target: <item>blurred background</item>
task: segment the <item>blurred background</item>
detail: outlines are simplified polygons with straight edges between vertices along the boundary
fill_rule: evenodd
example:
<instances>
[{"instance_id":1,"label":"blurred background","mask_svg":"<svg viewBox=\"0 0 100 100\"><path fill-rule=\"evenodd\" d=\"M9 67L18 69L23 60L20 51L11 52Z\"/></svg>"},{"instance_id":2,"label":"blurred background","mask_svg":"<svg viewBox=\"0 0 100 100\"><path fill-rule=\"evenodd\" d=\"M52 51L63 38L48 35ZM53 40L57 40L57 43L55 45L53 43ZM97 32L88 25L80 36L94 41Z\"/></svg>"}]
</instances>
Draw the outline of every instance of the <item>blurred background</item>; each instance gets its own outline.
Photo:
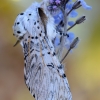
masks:
<instances>
[{"instance_id":1,"label":"blurred background","mask_svg":"<svg viewBox=\"0 0 100 100\"><path fill-rule=\"evenodd\" d=\"M100 12L99 14L100 6L100 0L85 0L88 4L92 6L92 10L91 11L87 11L81 8L79 11L79 16L84 15L88 16L87 17L87 21L86 22L82 24L77 26L70 31L75 32L75 35L79 37L80 38L80 42L77 48L73 50L73 52L69 54L65 61L64 62L66 66L66 73L73 96L73 100L100 100ZM26 9L31 5L31 3L35 1L36 0L0 0L0 100L34 100L30 93L25 85L23 75L23 70L24 66L22 49L20 45L13 47L14 43L16 42L16 38L11 34L13 34L12 27L16 17L18 14Z\"/></svg>"}]
</instances>

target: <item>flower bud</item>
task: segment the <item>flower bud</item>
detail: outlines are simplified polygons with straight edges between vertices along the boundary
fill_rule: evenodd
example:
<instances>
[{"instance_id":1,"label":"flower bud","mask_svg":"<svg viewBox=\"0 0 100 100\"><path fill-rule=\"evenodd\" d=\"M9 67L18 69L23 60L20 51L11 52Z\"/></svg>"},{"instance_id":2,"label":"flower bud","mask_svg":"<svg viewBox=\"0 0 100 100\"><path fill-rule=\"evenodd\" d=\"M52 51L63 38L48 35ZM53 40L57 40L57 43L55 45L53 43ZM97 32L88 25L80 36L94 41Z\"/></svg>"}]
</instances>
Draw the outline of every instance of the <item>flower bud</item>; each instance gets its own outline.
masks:
<instances>
[{"instance_id":1,"label":"flower bud","mask_svg":"<svg viewBox=\"0 0 100 100\"><path fill-rule=\"evenodd\" d=\"M76 24L80 24L86 20L86 16L83 16L81 17L76 20Z\"/></svg>"}]
</instances>

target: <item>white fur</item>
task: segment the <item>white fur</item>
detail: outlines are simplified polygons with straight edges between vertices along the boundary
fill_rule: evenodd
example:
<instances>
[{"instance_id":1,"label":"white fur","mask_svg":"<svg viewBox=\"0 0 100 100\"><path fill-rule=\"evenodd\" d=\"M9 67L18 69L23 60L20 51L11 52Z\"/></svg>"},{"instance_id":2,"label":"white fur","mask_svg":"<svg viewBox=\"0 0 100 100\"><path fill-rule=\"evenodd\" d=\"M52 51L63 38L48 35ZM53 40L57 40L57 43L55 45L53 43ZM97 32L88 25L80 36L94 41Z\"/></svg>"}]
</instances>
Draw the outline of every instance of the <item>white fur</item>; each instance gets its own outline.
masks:
<instances>
[{"instance_id":1,"label":"white fur","mask_svg":"<svg viewBox=\"0 0 100 100\"><path fill-rule=\"evenodd\" d=\"M47 27L47 33L48 37L52 40L54 37L55 39L56 33L54 22L54 19L51 17L48 18Z\"/></svg>"},{"instance_id":2,"label":"white fur","mask_svg":"<svg viewBox=\"0 0 100 100\"><path fill-rule=\"evenodd\" d=\"M46 27L47 29L47 34L49 38L50 40L51 38L51 40L55 38L56 34L55 24L54 23L54 19L51 15L47 8L47 7L49 4L49 0L43 0L41 3L41 7L43 8L44 12L46 15L48 19Z\"/></svg>"}]
</instances>

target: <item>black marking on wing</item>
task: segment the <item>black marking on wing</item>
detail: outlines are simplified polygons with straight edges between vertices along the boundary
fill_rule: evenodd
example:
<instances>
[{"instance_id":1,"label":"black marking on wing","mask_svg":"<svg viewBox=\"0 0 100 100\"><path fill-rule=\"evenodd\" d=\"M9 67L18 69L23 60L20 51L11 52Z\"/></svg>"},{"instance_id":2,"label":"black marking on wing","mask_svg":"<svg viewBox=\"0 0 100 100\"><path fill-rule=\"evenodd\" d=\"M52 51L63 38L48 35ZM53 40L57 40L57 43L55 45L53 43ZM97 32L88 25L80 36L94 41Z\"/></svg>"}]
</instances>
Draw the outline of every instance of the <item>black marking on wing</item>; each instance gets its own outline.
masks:
<instances>
[{"instance_id":1,"label":"black marking on wing","mask_svg":"<svg viewBox=\"0 0 100 100\"><path fill-rule=\"evenodd\" d=\"M44 37L45 40L50 50L51 50L51 48L48 42L49 39L46 37Z\"/></svg>"},{"instance_id":2,"label":"black marking on wing","mask_svg":"<svg viewBox=\"0 0 100 100\"><path fill-rule=\"evenodd\" d=\"M34 99L35 98L35 94L33 94Z\"/></svg>"},{"instance_id":3,"label":"black marking on wing","mask_svg":"<svg viewBox=\"0 0 100 100\"><path fill-rule=\"evenodd\" d=\"M51 68L49 67L54 68L54 64L52 63L48 64L47 67L48 67Z\"/></svg>"},{"instance_id":4,"label":"black marking on wing","mask_svg":"<svg viewBox=\"0 0 100 100\"><path fill-rule=\"evenodd\" d=\"M28 54L24 54L24 59L26 59L29 55L29 53ZM34 50L33 48L30 52L31 54Z\"/></svg>"},{"instance_id":5,"label":"black marking on wing","mask_svg":"<svg viewBox=\"0 0 100 100\"><path fill-rule=\"evenodd\" d=\"M56 54L54 51L52 55L55 56Z\"/></svg>"},{"instance_id":6,"label":"black marking on wing","mask_svg":"<svg viewBox=\"0 0 100 100\"><path fill-rule=\"evenodd\" d=\"M60 65L59 67L58 65L58 69L63 69L62 65Z\"/></svg>"},{"instance_id":7,"label":"black marking on wing","mask_svg":"<svg viewBox=\"0 0 100 100\"><path fill-rule=\"evenodd\" d=\"M33 69L35 65L36 64L32 64L31 68Z\"/></svg>"},{"instance_id":8,"label":"black marking on wing","mask_svg":"<svg viewBox=\"0 0 100 100\"><path fill-rule=\"evenodd\" d=\"M62 78L66 78L66 75L64 74L63 73Z\"/></svg>"}]
</instances>

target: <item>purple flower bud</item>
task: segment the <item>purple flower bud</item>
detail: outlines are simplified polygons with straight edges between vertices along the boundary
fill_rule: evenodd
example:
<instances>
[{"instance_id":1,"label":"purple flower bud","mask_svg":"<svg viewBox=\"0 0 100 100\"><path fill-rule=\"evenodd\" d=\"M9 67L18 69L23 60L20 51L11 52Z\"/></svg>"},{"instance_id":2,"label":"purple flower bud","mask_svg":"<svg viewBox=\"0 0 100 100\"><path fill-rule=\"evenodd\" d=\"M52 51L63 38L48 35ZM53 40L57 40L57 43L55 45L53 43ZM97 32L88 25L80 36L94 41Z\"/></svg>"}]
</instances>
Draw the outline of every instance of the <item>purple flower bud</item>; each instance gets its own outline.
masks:
<instances>
[{"instance_id":1,"label":"purple flower bud","mask_svg":"<svg viewBox=\"0 0 100 100\"><path fill-rule=\"evenodd\" d=\"M52 8L54 9L52 10L56 10L57 8L57 6L55 4Z\"/></svg>"},{"instance_id":2,"label":"purple flower bud","mask_svg":"<svg viewBox=\"0 0 100 100\"><path fill-rule=\"evenodd\" d=\"M56 5L57 5L61 3L61 0L57 0L55 1Z\"/></svg>"},{"instance_id":3,"label":"purple flower bud","mask_svg":"<svg viewBox=\"0 0 100 100\"><path fill-rule=\"evenodd\" d=\"M54 2L54 0L49 0L49 3L53 4Z\"/></svg>"}]
</instances>

